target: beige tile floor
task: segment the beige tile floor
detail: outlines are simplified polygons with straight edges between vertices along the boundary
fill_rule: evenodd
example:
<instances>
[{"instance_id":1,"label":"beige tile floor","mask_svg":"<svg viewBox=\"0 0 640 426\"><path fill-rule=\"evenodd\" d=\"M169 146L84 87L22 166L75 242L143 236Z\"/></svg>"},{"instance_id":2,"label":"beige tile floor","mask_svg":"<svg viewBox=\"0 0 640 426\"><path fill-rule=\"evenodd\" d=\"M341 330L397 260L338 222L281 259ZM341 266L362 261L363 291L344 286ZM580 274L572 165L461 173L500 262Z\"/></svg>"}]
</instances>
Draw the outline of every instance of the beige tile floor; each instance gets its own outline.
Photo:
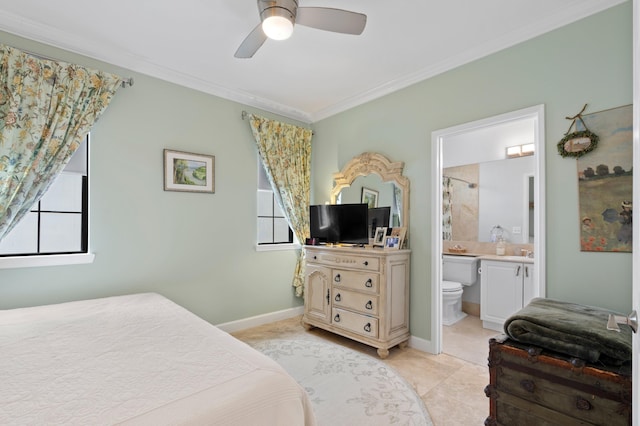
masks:
<instances>
[{"instance_id":1,"label":"beige tile floor","mask_svg":"<svg viewBox=\"0 0 640 426\"><path fill-rule=\"evenodd\" d=\"M433 355L408 347L403 349L397 348L391 349L389 357L384 360L405 378L422 398L435 426L462 426L483 425L485 419L488 415L489 402L484 393L484 388L489 382L487 362L489 338L496 335L495 331L484 330L478 317L468 316L457 324L443 328L443 354ZM296 317L233 333L235 337L248 343L269 339L319 339L336 343L372 356L377 357L376 349L316 328L306 331L301 324L301 317Z\"/></svg>"}]
</instances>

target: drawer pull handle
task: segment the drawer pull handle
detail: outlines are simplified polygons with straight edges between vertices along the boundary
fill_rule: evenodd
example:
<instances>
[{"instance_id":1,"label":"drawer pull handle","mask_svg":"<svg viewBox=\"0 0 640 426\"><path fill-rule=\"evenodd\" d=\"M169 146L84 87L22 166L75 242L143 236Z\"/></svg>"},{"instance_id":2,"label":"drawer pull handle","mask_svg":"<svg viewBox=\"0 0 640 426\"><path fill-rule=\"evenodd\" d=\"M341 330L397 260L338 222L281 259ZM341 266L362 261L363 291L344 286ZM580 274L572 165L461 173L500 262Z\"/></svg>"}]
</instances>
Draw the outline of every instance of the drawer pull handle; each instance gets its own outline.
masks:
<instances>
[{"instance_id":1,"label":"drawer pull handle","mask_svg":"<svg viewBox=\"0 0 640 426\"><path fill-rule=\"evenodd\" d=\"M338 274L334 277L334 281L337 282L341 282L341 279L340 274Z\"/></svg>"},{"instance_id":2,"label":"drawer pull handle","mask_svg":"<svg viewBox=\"0 0 640 426\"><path fill-rule=\"evenodd\" d=\"M577 409L586 411L591 410L592 406L590 402L582 397L578 396L576 402L576 407Z\"/></svg>"},{"instance_id":3,"label":"drawer pull handle","mask_svg":"<svg viewBox=\"0 0 640 426\"><path fill-rule=\"evenodd\" d=\"M371 325L372 324L368 323L364 326L364 331L367 332L371 332Z\"/></svg>"},{"instance_id":4,"label":"drawer pull handle","mask_svg":"<svg viewBox=\"0 0 640 426\"><path fill-rule=\"evenodd\" d=\"M368 301L365 306L366 309L371 310L373 309L372 302L373 301Z\"/></svg>"},{"instance_id":5,"label":"drawer pull handle","mask_svg":"<svg viewBox=\"0 0 640 426\"><path fill-rule=\"evenodd\" d=\"M373 287L372 279L368 279L365 284L365 287L369 288Z\"/></svg>"},{"instance_id":6,"label":"drawer pull handle","mask_svg":"<svg viewBox=\"0 0 640 426\"><path fill-rule=\"evenodd\" d=\"M334 317L334 322L340 322L340 315L338 314L337 313Z\"/></svg>"},{"instance_id":7,"label":"drawer pull handle","mask_svg":"<svg viewBox=\"0 0 640 426\"><path fill-rule=\"evenodd\" d=\"M521 380L520 383L521 387L526 391L530 393L534 393L535 389L535 384L533 381L524 379L525 380Z\"/></svg>"},{"instance_id":8,"label":"drawer pull handle","mask_svg":"<svg viewBox=\"0 0 640 426\"><path fill-rule=\"evenodd\" d=\"M341 300L341 295L339 292L335 297L335 301L338 302L342 301Z\"/></svg>"},{"instance_id":9,"label":"drawer pull handle","mask_svg":"<svg viewBox=\"0 0 640 426\"><path fill-rule=\"evenodd\" d=\"M364 261L363 264L364 266L368 266L369 265L368 261Z\"/></svg>"},{"instance_id":10,"label":"drawer pull handle","mask_svg":"<svg viewBox=\"0 0 640 426\"><path fill-rule=\"evenodd\" d=\"M317 260L317 256L315 254L313 257L314 260Z\"/></svg>"}]
</instances>

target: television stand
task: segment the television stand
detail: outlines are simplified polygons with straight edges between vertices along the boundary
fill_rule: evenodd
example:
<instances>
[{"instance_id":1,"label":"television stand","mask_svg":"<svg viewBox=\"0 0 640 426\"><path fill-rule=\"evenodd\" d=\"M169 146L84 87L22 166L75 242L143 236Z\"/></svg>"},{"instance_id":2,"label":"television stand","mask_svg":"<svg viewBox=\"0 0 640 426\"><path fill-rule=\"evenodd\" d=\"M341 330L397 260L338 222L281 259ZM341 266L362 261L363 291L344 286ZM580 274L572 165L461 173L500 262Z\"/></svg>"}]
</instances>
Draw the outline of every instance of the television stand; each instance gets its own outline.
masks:
<instances>
[{"instance_id":1,"label":"television stand","mask_svg":"<svg viewBox=\"0 0 640 426\"><path fill-rule=\"evenodd\" d=\"M389 349L397 345L405 347L410 336L409 328L410 250L375 250L370 247L306 246L305 299L303 324L307 329L317 327L368 345L376 348L380 358L387 358Z\"/></svg>"}]
</instances>

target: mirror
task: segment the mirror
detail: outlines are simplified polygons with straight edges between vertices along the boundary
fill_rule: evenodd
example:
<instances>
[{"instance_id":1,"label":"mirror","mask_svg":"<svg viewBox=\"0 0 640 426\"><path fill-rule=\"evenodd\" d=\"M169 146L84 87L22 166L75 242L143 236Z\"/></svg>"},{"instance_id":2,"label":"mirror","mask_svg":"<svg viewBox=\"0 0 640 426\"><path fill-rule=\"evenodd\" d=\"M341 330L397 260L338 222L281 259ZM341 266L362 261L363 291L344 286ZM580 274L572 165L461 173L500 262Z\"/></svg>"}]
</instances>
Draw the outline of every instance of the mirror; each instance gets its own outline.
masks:
<instances>
[{"instance_id":1,"label":"mirror","mask_svg":"<svg viewBox=\"0 0 640 426\"><path fill-rule=\"evenodd\" d=\"M448 197L443 202L450 218L442 233L448 233L451 240L460 241L494 242L492 232L495 226L500 226L503 230L506 242L518 244L533 244L533 221L535 205L533 201L533 182L535 170L535 156L519 157L454 166L443 168L443 190ZM455 164L455 154L445 155L443 163Z\"/></svg>"},{"instance_id":2,"label":"mirror","mask_svg":"<svg viewBox=\"0 0 640 426\"><path fill-rule=\"evenodd\" d=\"M331 194L331 204L361 203L365 199L370 201L373 196L377 201L377 207L391 207L390 226L409 228L409 179L402 175L405 162L392 162L382 154L366 152L349 161L340 172L333 174L334 184Z\"/></svg>"},{"instance_id":3,"label":"mirror","mask_svg":"<svg viewBox=\"0 0 640 426\"><path fill-rule=\"evenodd\" d=\"M473 124L468 128L451 131L441 142L442 155L443 215L443 240L488 243L495 243L498 237L502 237L509 244L534 244L535 201L534 194L536 168L539 157L536 152L537 124L537 114L520 114L516 112L505 117L498 117L492 122Z\"/></svg>"}]
</instances>

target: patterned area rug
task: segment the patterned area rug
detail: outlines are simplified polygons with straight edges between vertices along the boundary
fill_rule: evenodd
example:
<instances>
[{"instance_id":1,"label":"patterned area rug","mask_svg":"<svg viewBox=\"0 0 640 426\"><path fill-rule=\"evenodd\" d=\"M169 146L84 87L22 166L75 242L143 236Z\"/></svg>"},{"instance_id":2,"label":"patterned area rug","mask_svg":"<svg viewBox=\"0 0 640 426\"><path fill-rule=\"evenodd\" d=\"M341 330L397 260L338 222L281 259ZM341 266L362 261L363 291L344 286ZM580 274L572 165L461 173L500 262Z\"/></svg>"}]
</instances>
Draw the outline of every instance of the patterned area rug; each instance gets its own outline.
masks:
<instances>
[{"instance_id":1,"label":"patterned area rug","mask_svg":"<svg viewBox=\"0 0 640 426\"><path fill-rule=\"evenodd\" d=\"M433 425L421 399L407 382L389 366L372 357L341 346L317 341L299 340L268 340L253 344L256 349L273 359L286 369L307 391L313 406L318 426L362 425L373 426L405 425L409 426Z\"/></svg>"}]
</instances>

